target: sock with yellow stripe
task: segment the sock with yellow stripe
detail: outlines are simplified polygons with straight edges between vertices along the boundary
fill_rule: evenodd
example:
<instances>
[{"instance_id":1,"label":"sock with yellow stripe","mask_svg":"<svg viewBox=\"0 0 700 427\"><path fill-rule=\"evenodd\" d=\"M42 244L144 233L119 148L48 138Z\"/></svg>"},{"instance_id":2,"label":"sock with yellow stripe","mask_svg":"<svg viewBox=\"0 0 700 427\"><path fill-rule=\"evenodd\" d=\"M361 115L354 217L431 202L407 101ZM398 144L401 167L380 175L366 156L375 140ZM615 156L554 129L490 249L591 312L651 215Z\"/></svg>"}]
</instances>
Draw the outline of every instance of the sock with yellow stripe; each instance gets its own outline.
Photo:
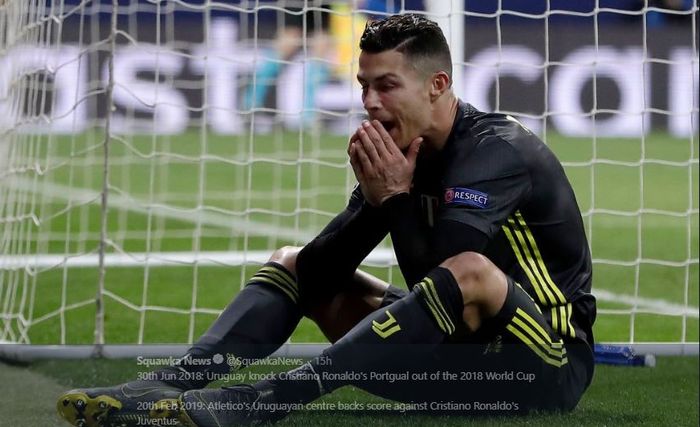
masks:
<instances>
[{"instance_id":1,"label":"sock with yellow stripe","mask_svg":"<svg viewBox=\"0 0 700 427\"><path fill-rule=\"evenodd\" d=\"M403 372L422 366L421 361L432 355L436 347L445 341L447 337L455 331L455 325L461 321L461 309L459 319L455 318L456 306L461 303L461 294L454 279L448 270L438 268L431 271L425 279L415 286L409 294L395 302L374 312L364 319L343 337L310 363L322 386L322 392L330 391L342 386L351 384L376 393L376 388L384 374L392 372ZM457 293L449 287L457 287ZM452 300L458 296L459 303Z\"/></svg>"},{"instance_id":2,"label":"sock with yellow stripe","mask_svg":"<svg viewBox=\"0 0 700 427\"><path fill-rule=\"evenodd\" d=\"M228 373L233 369L269 355L282 345L289 337L302 317L298 302L298 288L295 277L281 265L271 262L262 266L210 327L188 351L185 357L179 360L176 366L160 371L168 373L178 379L178 385L186 389L201 388Z\"/></svg>"},{"instance_id":3,"label":"sock with yellow stripe","mask_svg":"<svg viewBox=\"0 0 700 427\"><path fill-rule=\"evenodd\" d=\"M448 335L453 334L463 321L462 314L464 307L461 291L457 282L452 274L448 269L441 267L436 267L422 280L413 286L413 291L418 293L423 297L422 302L432 316L437 325Z\"/></svg>"},{"instance_id":4,"label":"sock with yellow stripe","mask_svg":"<svg viewBox=\"0 0 700 427\"><path fill-rule=\"evenodd\" d=\"M540 309L530 295L518 284L509 278L507 295L503 306L496 316L484 322L483 327L491 331L503 331L505 341L510 343L523 344L528 348L530 353L552 366L558 367L567 363L566 349L561 338L553 331L546 321Z\"/></svg>"}]
</instances>

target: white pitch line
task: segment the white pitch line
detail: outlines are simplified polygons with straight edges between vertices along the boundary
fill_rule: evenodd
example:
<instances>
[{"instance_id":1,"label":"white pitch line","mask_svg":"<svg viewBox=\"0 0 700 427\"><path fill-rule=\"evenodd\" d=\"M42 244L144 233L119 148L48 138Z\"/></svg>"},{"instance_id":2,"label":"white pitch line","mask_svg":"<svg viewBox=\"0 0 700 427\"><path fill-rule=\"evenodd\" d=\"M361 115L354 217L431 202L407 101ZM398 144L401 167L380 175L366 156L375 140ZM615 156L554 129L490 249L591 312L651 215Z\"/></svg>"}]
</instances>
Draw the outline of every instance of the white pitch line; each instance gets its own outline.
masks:
<instances>
[{"instance_id":1,"label":"white pitch line","mask_svg":"<svg viewBox=\"0 0 700 427\"><path fill-rule=\"evenodd\" d=\"M107 267L143 267L186 266L196 264L200 266L227 266L260 265L268 261L272 251L259 250L243 252L206 251L196 252L162 252L140 253L106 253L103 261ZM77 268L89 268L98 266L98 256L95 252L84 254L47 254L25 255L10 255L0 256L0 270L33 269L49 269L58 267ZM377 248L365 260L366 265L377 266L385 266L396 265L395 257L392 250L388 248Z\"/></svg>"},{"instance_id":2,"label":"white pitch line","mask_svg":"<svg viewBox=\"0 0 700 427\"><path fill-rule=\"evenodd\" d=\"M307 242L315 236L313 232L306 230L297 230L239 218L222 213L207 211L195 212L191 209L169 205L151 203L113 193L109 194L109 205L146 215L150 214L156 216L191 223L245 231L252 235L261 236L274 236L292 241ZM61 200L77 204L99 203L100 193L92 190L66 186L61 184L41 182L36 185L36 189L31 181L25 179L17 178L12 181L12 187L26 191L36 192L51 199Z\"/></svg>"},{"instance_id":3,"label":"white pitch line","mask_svg":"<svg viewBox=\"0 0 700 427\"><path fill-rule=\"evenodd\" d=\"M619 303L631 306L635 306L639 309L652 311L653 313L680 315L695 318L699 318L699 308L670 302L662 299L654 299L625 294L620 294L602 289L594 289L592 293L600 301Z\"/></svg>"},{"instance_id":4,"label":"white pitch line","mask_svg":"<svg viewBox=\"0 0 700 427\"><path fill-rule=\"evenodd\" d=\"M188 209L172 206L152 204L116 194L110 194L110 203L131 211L143 214L149 214L196 224L198 222L210 226L216 226L229 229L236 228L258 235L276 236L290 240L304 242L313 238L314 234L308 231L301 231L233 217L222 213L202 211L195 214ZM105 264L109 267L192 265L196 263L201 266L231 266L247 264L261 264L267 261L270 251L250 251L246 253L236 252L198 252L133 253L129 254L110 253L105 255ZM0 271L24 268L36 268L47 269L65 265L69 267L92 267L97 265L97 254L75 254L73 255L25 255L0 257ZM645 310L665 314L683 315L695 318L699 318L699 308L670 302L662 299L653 299L624 294L620 294L602 289L594 289L593 294L601 301L619 303ZM43 190L36 191L51 198L82 204L99 201L99 193L92 190L70 187L59 184L43 182L36 186ZM379 248L372 252L365 261L368 265L385 266L396 264L393 252L389 249ZM27 191L35 191L32 181L21 179L13 179L12 186Z\"/></svg>"},{"instance_id":5,"label":"white pitch line","mask_svg":"<svg viewBox=\"0 0 700 427\"><path fill-rule=\"evenodd\" d=\"M200 266L220 266L260 265L268 260L272 251L260 251L236 252L209 251L205 252L163 252L141 253L111 253L105 254L104 264L109 268L122 267L162 267L187 266L196 264ZM98 265L98 257L96 253L64 255L59 254L0 256L0 270L35 269L50 269L64 266L70 268L90 268ZM642 311L663 314L679 315L695 318L699 318L699 311L698 307L679 304L660 299L654 299L624 294L615 293L604 289L594 288L593 294L600 301L618 303L634 307ZM374 266L389 266L396 265L396 260L392 248L376 248L366 259L364 264Z\"/></svg>"}]
</instances>

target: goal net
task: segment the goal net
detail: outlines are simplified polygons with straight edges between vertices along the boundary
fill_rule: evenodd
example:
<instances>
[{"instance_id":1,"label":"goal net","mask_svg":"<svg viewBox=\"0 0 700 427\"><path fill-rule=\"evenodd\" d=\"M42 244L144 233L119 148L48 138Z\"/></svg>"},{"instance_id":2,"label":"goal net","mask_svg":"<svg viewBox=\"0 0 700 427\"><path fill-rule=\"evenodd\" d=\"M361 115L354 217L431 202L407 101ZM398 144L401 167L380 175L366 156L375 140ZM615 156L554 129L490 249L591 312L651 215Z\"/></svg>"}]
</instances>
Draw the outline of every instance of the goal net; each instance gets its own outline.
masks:
<instances>
[{"instance_id":1,"label":"goal net","mask_svg":"<svg viewBox=\"0 0 700 427\"><path fill-rule=\"evenodd\" d=\"M355 181L346 157L347 138L364 116L356 79L358 39L366 20L408 10L429 15L443 26L454 53L455 89L459 97L482 109L510 113L542 137L560 158L576 191L594 258L594 292L600 304L595 337L601 342L662 343L683 353L698 346L698 7L695 1L676 2L564 1L511 2L503 1L194 1L0 0L0 343L71 346L75 345L189 343L195 341L273 250L285 245L303 245L343 208ZM362 268L398 286L404 283L387 239L367 259ZM305 320L290 339L291 343L323 343L322 334Z\"/></svg>"}]
</instances>

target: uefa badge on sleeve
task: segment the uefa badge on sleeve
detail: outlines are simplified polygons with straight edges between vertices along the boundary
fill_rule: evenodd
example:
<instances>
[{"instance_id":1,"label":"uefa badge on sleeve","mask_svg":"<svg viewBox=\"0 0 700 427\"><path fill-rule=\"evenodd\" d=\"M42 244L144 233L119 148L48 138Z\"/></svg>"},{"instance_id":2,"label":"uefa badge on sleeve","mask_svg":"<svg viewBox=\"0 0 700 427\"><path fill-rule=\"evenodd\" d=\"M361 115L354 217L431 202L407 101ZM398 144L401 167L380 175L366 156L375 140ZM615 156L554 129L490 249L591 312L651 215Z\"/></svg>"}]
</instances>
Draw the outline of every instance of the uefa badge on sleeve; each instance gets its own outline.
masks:
<instances>
[{"instance_id":1,"label":"uefa badge on sleeve","mask_svg":"<svg viewBox=\"0 0 700 427\"><path fill-rule=\"evenodd\" d=\"M489 198L488 194L472 189L460 187L454 187L445 189L444 200L446 205L465 205L481 209L487 208Z\"/></svg>"}]
</instances>

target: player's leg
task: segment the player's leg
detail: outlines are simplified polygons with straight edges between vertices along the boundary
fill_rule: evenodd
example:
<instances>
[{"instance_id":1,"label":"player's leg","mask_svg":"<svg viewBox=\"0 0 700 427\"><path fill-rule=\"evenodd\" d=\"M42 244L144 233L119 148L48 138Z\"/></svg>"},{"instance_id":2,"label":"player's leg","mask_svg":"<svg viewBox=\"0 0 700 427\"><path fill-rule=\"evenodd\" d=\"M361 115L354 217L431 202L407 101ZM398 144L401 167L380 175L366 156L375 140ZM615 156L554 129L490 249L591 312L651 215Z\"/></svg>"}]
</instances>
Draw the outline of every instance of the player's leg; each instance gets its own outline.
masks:
<instances>
[{"instance_id":1,"label":"player's leg","mask_svg":"<svg viewBox=\"0 0 700 427\"><path fill-rule=\"evenodd\" d=\"M425 378L437 372L438 381L414 381L387 383L371 383L366 390L390 399L420 404L413 406L423 410L464 413L480 415L525 413L534 410L568 411L574 408L591 380L593 363L590 348L583 340L570 339L566 342L554 331L532 298L512 279L506 278L507 292L503 305L495 316L481 320L478 329L463 336L451 335L446 344L438 346L433 357L421 366L416 366L412 372ZM431 407L428 403L438 403Z\"/></svg>"},{"instance_id":2,"label":"player's leg","mask_svg":"<svg viewBox=\"0 0 700 427\"><path fill-rule=\"evenodd\" d=\"M406 310L410 302L407 297L404 305L398 304L387 307L386 316L369 317L372 332L360 325L312 365L325 392L349 383L340 375L344 372L364 373L351 377L361 379L350 383L383 397L406 402L438 401L480 403L480 407L472 408L477 412L492 411L572 410L590 382L592 362L588 345L581 341L564 342L553 330L531 297L484 256L474 253L464 253L447 260L412 288L430 322L419 321L415 317L406 322L408 312L415 315L419 310ZM452 372L449 376L440 375L440 381L400 381L386 382L371 380L371 376L381 379L383 374L407 372L422 375L441 372ZM439 333L431 335L430 326L444 332L443 341L436 344ZM342 378L338 381L324 381L324 378Z\"/></svg>"},{"instance_id":3,"label":"player's leg","mask_svg":"<svg viewBox=\"0 0 700 427\"><path fill-rule=\"evenodd\" d=\"M301 247L284 247L274 252L268 262L247 282L245 286L211 326L188 351L175 367L162 371L167 373L174 372L181 378L191 378L181 383L184 389L202 388L217 377L229 373L230 369L243 367L254 361L268 356L281 346L293 332L302 316L310 317L332 343L341 337L363 318L389 299L386 295L395 295L398 291L382 281L366 273L358 271L346 278L339 277L329 283L328 278L314 273L315 267L306 268L302 279L298 277L297 266ZM209 363L217 354L223 356L224 364ZM313 256L302 259L304 263L315 264ZM235 367L225 362L229 360L236 361Z\"/></svg>"},{"instance_id":4,"label":"player's leg","mask_svg":"<svg viewBox=\"0 0 700 427\"><path fill-rule=\"evenodd\" d=\"M248 282L212 325L175 365L152 372L145 372L136 380L115 386L69 390L58 398L57 407L60 415L70 423L77 426L130 425L143 425L147 422L152 404L162 399L175 398L184 390L201 387L229 372L233 368L252 360L268 356L288 339L302 316L298 301L298 286L293 274L288 268L293 270L297 248L283 248L273 253L269 260Z\"/></svg>"},{"instance_id":5,"label":"player's leg","mask_svg":"<svg viewBox=\"0 0 700 427\"><path fill-rule=\"evenodd\" d=\"M384 397L405 402L441 401L470 403L477 413L541 410L572 410L590 382L592 374L592 361L589 347L582 341L572 340L566 343L554 332L537 305L528 294L485 257L476 253L464 253L447 260L414 287L413 291L432 324L444 334L441 343L437 334L430 334L430 326L414 317L407 322L407 314L420 312L412 308L408 297L400 304L388 306L385 315L371 320L371 332L359 325L311 366L325 392L349 383ZM440 381L395 380L388 382L373 380L387 374L408 372L422 376L438 372L452 372L449 376L440 376ZM342 372L354 372L359 381L345 379ZM289 391L296 389L288 380L280 383L290 385ZM323 377L340 380L325 381Z\"/></svg>"},{"instance_id":6,"label":"player's leg","mask_svg":"<svg viewBox=\"0 0 700 427\"><path fill-rule=\"evenodd\" d=\"M293 409L339 387L351 384L377 392L371 384L373 373L377 379L384 373L426 370L425 363L433 361L438 348L462 326L473 335L486 328L497 328L518 344L516 348L538 361L535 366L565 366L565 349L555 335L540 335L547 323L524 291L513 292L506 276L482 255L467 253L448 260L413 287L412 292L394 303L370 314L319 357L270 381L266 381L250 386L233 387L219 390L197 390L185 393L180 398L183 419L191 425L206 427L221 421L223 425L275 419L285 415L285 408ZM580 369L569 376L579 376L572 381L564 370L562 375L542 376L546 392L539 397L548 398L561 391L567 382L576 383L569 394L575 397L554 403L567 410L578 398L586 387L585 373ZM279 411L210 411L215 402L265 402L263 408L278 407ZM430 387L419 388L416 394L409 390L402 396L391 394L397 387L389 387L378 394L402 400L420 399L427 401L435 398ZM549 401L523 402L523 409L549 406ZM481 364L465 359L463 368L468 369L471 362L477 370ZM493 396L504 388L496 387Z\"/></svg>"},{"instance_id":7,"label":"player's leg","mask_svg":"<svg viewBox=\"0 0 700 427\"><path fill-rule=\"evenodd\" d=\"M343 286L332 287L324 280L323 291L316 295L314 291L322 287L308 282L325 279L313 274L313 268L304 276L308 285L304 287L305 303L300 303L300 289L296 276L297 256L301 248L285 247L274 252L270 259L248 282L212 325L174 366L147 373L142 378L118 386L71 390L60 397L57 405L59 412L66 420L75 425L98 426L114 421L133 419L135 424L147 419L153 402L176 397L184 390L204 387L210 382L252 361L268 356L287 340L300 320L305 306L308 316L315 320L329 339L334 340L341 336L363 317L381 304L388 285L365 273L357 272L349 279L339 281ZM306 258L306 262L313 265L313 256Z\"/></svg>"},{"instance_id":8,"label":"player's leg","mask_svg":"<svg viewBox=\"0 0 700 427\"><path fill-rule=\"evenodd\" d=\"M404 296L406 291L397 288L361 270L357 270L348 285L343 287L333 294L318 292L314 298L309 297L310 301L304 308L304 315L314 321L325 336L332 344L348 332L365 317L382 306L387 305Z\"/></svg>"},{"instance_id":9,"label":"player's leg","mask_svg":"<svg viewBox=\"0 0 700 427\"><path fill-rule=\"evenodd\" d=\"M467 343L453 346L444 346L441 356L453 374L466 373L452 376L454 380L448 387L437 387L432 391L444 401L459 401L469 403L475 414L529 412L533 410L548 411L566 411L574 409L591 380L593 364L591 349L583 340L573 339L563 340L553 329L530 295L511 279L507 277L507 294L503 306L495 317L483 320L477 333L472 336L478 338Z\"/></svg>"},{"instance_id":10,"label":"player's leg","mask_svg":"<svg viewBox=\"0 0 700 427\"><path fill-rule=\"evenodd\" d=\"M296 369L282 374L273 380L250 386L238 386L220 389L193 390L183 393L179 400L180 419L184 424L201 427L242 424L263 420L272 420L283 416L296 405L303 404L344 385L353 384L363 387L367 382L362 380L371 372L383 372L408 369L431 355L436 346L440 345L455 329L454 324L461 321L462 305L458 287L446 289L454 303L450 306L434 300L432 294L427 294L421 286L416 286L411 292L396 301L369 314L320 356ZM455 282L446 269L436 269L429 274L426 280L433 284L448 280ZM227 407L245 406L250 407L254 401L280 407L278 411L266 411L265 406L249 411L229 411ZM427 304L439 304L440 322L436 324L433 315L423 304Z\"/></svg>"}]
</instances>

